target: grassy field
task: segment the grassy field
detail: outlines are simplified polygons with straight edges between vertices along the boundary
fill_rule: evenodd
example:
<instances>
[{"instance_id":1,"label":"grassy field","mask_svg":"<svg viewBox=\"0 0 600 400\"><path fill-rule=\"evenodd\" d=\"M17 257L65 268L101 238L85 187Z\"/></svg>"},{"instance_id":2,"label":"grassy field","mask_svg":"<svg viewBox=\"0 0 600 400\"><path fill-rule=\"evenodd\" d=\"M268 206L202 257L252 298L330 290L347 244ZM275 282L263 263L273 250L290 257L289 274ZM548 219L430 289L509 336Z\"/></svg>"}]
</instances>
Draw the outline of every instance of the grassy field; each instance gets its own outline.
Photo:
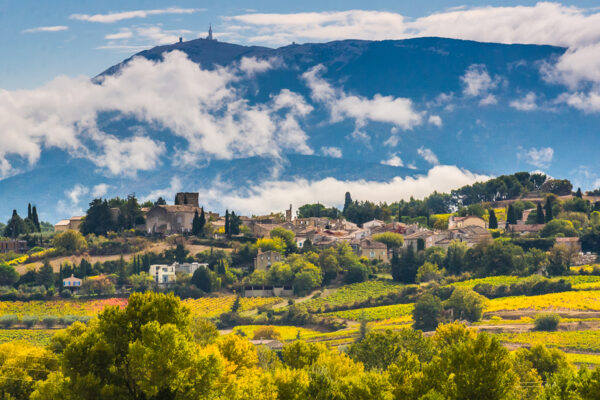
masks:
<instances>
[{"instance_id":1,"label":"grassy field","mask_svg":"<svg viewBox=\"0 0 600 400\"><path fill-rule=\"evenodd\" d=\"M352 305L356 302L364 301L370 298L375 298L383 296L389 293L401 291L403 285L391 281L383 280L370 281L342 286L333 293L327 296L312 299L302 304L309 310L317 310L327 305L332 306Z\"/></svg>"}]
</instances>

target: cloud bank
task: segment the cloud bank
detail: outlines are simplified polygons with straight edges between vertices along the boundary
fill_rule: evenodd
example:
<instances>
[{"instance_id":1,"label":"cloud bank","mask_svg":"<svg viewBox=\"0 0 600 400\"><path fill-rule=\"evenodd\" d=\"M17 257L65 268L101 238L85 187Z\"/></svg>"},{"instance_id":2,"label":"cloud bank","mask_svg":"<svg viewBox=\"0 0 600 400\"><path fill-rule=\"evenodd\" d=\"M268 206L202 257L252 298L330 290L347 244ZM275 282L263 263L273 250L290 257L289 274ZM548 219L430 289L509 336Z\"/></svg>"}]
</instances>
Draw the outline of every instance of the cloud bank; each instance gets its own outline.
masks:
<instances>
[{"instance_id":1,"label":"cloud bank","mask_svg":"<svg viewBox=\"0 0 600 400\"><path fill-rule=\"evenodd\" d=\"M100 23L113 23L124 20L136 18L146 18L153 15L176 14L189 14L204 11L204 9L194 8L186 8L168 7L170 8L143 10L137 10L120 12L116 12L104 14L96 14L92 15L88 14L73 14L68 18L75 20Z\"/></svg>"}]
</instances>

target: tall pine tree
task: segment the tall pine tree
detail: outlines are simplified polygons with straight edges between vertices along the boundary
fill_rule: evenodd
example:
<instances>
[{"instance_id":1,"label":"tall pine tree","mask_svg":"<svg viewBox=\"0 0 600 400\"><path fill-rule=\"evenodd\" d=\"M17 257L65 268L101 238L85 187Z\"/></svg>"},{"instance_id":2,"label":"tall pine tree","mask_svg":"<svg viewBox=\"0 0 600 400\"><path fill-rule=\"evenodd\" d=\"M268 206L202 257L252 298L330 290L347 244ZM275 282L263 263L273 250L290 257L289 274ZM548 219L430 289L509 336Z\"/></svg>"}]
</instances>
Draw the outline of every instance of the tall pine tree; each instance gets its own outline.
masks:
<instances>
[{"instance_id":1,"label":"tall pine tree","mask_svg":"<svg viewBox=\"0 0 600 400\"><path fill-rule=\"evenodd\" d=\"M496 217L494 209L489 209L489 221L488 225L489 229L496 229L498 228L498 224L497 217Z\"/></svg>"},{"instance_id":2,"label":"tall pine tree","mask_svg":"<svg viewBox=\"0 0 600 400\"><path fill-rule=\"evenodd\" d=\"M535 220L536 224L544 224L545 222L545 217L542 205L540 204L542 203L537 203L536 215L536 219Z\"/></svg>"}]
</instances>

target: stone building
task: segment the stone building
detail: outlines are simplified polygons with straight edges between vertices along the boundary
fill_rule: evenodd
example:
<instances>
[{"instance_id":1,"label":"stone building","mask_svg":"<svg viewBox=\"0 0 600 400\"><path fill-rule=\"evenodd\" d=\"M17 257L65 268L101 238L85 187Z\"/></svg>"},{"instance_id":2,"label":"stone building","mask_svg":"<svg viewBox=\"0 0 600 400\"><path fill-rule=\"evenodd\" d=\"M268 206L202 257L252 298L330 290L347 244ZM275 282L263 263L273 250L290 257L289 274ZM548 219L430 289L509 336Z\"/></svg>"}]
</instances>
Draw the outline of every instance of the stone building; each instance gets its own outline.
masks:
<instances>
[{"instance_id":1,"label":"stone building","mask_svg":"<svg viewBox=\"0 0 600 400\"><path fill-rule=\"evenodd\" d=\"M260 249L254 261L254 267L255 271L258 270L266 271L271 265L277 262L280 262L284 260L284 256L277 252L273 251L269 251L263 252Z\"/></svg>"},{"instance_id":2,"label":"stone building","mask_svg":"<svg viewBox=\"0 0 600 400\"><path fill-rule=\"evenodd\" d=\"M199 207L199 193L195 192L181 192L176 194L175 201L174 205L187 205L195 207Z\"/></svg>"}]
</instances>

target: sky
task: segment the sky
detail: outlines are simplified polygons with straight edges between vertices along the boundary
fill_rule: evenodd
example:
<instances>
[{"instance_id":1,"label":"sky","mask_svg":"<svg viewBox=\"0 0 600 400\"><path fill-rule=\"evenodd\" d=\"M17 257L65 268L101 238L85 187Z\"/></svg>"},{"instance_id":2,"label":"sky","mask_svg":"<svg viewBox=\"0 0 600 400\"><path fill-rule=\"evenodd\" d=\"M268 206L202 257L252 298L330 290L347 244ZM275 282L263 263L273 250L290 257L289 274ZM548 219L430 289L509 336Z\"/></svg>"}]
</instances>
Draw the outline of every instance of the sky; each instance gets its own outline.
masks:
<instances>
[{"instance_id":1,"label":"sky","mask_svg":"<svg viewBox=\"0 0 600 400\"><path fill-rule=\"evenodd\" d=\"M61 74L93 76L130 55L158 44L170 43L180 36L189 39L205 36L210 23L218 39L241 44L257 44L276 47L292 42L325 41L330 39L333 31L344 33L344 28L337 25L335 20L325 22L322 36L308 34L309 27L293 23L305 18L314 19L326 13L354 11L380 12L379 18L393 17L388 23L394 24L394 19L410 22L433 14L484 7L505 7L536 6L536 1L493 1L482 3L477 1L453 0L405 1L379 0L362 1L350 0L286 2L280 1L202 1L182 0L175 2L151 1L124 1L57 0L44 2L31 0L0 0L0 89L10 90L35 88ZM356 22L354 29L345 30L347 37L377 39L386 36L383 32L366 28L361 32L360 23L375 24L377 17ZM252 14L288 14L287 22L273 31L272 19L266 18L262 25L250 20ZM595 0L561 1L562 6L583 9L585 13L592 13L598 4ZM388 38L401 38L408 35L391 31Z\"/></svg>"}]
</instances>

